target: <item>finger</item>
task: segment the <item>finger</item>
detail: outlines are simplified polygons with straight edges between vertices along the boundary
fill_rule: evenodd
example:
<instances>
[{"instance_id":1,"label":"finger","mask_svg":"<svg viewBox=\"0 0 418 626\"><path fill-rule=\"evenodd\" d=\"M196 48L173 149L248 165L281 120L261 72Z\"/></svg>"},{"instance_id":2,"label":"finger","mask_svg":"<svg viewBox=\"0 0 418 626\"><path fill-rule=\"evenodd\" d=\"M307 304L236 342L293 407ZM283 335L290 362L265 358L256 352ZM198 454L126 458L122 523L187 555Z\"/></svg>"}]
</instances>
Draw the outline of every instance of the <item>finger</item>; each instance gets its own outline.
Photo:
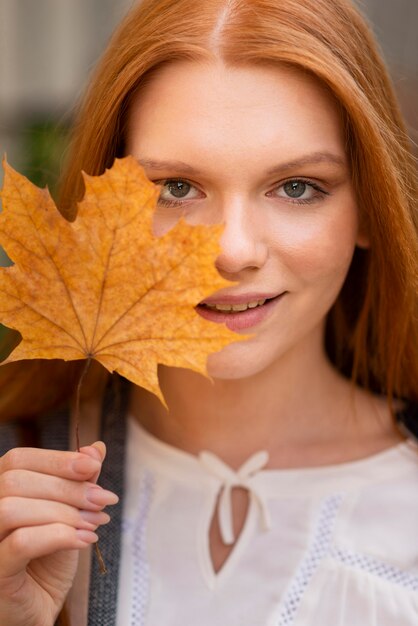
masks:
<instances>
[{"instance_id":1,"label":"finger","mask_svg":"<svg viewBox=\"0 0 418 626\"><path fill-rule=\"evenodd\" d=\"M82 509L97 511L108 505L115 504L120 500L117 495L91 482L80 482L25 470L10 470L0 475L0 499L12 496L33 499L49 500L66 504Z\"/></svg>"},{"instance_id":2,"label":"finger","mask_svg":"<svg viewBox=\"0 0 418 626\"><path fill-rule=\"evenodd\" d=\"M17 470L24 469L43 474L50 475L76 480L86 480L100 472L101 466L101 462L97 457L97 453L93 453L97 458L93 458L87 451L93 446L84 448L85 453L49 450L33 448L15 448L9 451L0 458L0 474L10 470ZM98 450L96 447L92 450Z\"/></svg>"},{"instance_id":3,"label":"finger","mask_svg":"<svg viewBox=\"0 0 418 626\"><path fill-rule=\"evenodd\" d=\"M103 441L99 441L94 443L90 446L80 448L80 452L88 455L100 461L102 464L106 456L106 447ZM102 465L101 468L90 477L90 481L96 483L100 475Z\"/></svg>"},{"instance_id":4,"label":"finger","mask_svg":"<svg viewBox=\"0 0 418 626\"><path fill-rule=\"evenodd\" d=\"M89 446L85 446L79 449L81 453L87 454L98 461L103 462L106 456L106 445L101 441L97 441Z\"/></svg>"},{"instance_id":5,"label":"finger","mask_svg":"<svg viewBox=\"0 0 418 626\"><path fill-rule=\"evenodd\" d=\"M18 528L32 526L44 525L51 523L63 523L78 529L84 529L94 531L99 526L110 522L110 517L107 513L81 510L66 504L44 500L31 499L16 497L8 497L0 499L0 542L9 534Z\"/></svg>"},{"instance_id":6,"label":"finger","mask_svg":"<svg viewBox=\"0 0 418 626\"><path fill-rule=\"evenodd\" d=\"M0 580L17 575L27 566L30 561L62 550L81 549L98 540L98 536L94 532L87 530L78 530L65 524L56 523L17 529L5 538L0 544Z\"/></svg>"}]
</instances>

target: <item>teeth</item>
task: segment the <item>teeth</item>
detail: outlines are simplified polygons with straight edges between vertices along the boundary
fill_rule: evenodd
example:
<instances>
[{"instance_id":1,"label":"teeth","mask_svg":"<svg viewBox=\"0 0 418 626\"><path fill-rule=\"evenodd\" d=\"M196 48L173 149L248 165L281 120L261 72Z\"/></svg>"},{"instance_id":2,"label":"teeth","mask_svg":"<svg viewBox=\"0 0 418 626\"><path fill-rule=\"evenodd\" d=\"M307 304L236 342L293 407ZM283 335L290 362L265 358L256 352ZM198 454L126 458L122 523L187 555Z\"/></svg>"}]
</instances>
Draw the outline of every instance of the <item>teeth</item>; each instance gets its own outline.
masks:
<instances>
[{"instance_id":1,"label":"teeth","mask_svg":"<svg viewBox=\"0 0 418 626\"><path fill-rule=\"evenodd\" d=\"M247 303L232 305L222 304L205 304L209 309L224 312L242 312L248 309L255 308L262 305L266 302L266 298L261 300Z\"/></svg>"},{"instance_id":2,"label":"teeth","mask_svg":"<svg viewBox=\"0 0 418 626\"><path fill-rule=\"evenodd\" d=\"M232 306L228 305L210 305L210 309L211 308L221 311L228 311L232 310Z\"/></svg>"}]
</instances>

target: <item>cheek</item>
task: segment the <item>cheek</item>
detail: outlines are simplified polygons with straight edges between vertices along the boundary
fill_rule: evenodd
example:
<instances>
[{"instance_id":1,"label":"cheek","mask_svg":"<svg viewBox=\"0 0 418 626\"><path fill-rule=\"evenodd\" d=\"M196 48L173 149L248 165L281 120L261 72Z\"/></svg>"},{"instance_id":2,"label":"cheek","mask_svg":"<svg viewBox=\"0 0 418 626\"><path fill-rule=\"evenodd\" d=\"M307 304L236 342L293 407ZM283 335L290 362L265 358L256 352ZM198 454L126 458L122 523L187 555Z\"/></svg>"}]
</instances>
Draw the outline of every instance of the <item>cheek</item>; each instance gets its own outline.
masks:
<instances>
[{"instance_id":1,"label":"cheek","mask_svg":"<svg viewBox=\"0 0 418 626\"><path fill-rule=\"evenodd\" d=\"M174 208L171 213L166 209L161 209L157 207L154 213L153 220L152 229L154 236L159 237L164 235L173 228L174 228L177 223L179 219L179 215L175 215Z\"/></svg>"},{"instance_id":2,"label":"cheek","mask_svg":"<svg viewBox=\"0 0 418 626\"><path fill-rule=\"evenodd\" d=\"M357 225L357 215L354 210L339 213L325 219L311 219L309 224L307 218L284 228L283 219L279 228L270 223L270 252L271 272L277 279L277 285L289 290L289 295L265 329L246 342L232 344L220 352L208 358L208 372L215 378L235 379L254 375L295 345L314 329L319 329L339 293L350 265L356 243Z\"/></svg>"},{"instance_id":3,"label":"cheek","mask_svg":"<svg viewBox=\"0 0 418 626\"><path fill-rule=\"evenodd\" d=\"M301 218L276 234L275 248L283 263L293 278L297 280L299 287L317 284L330 285L335 281L342 282L348 270L356 244L357 234L357 212L352 204L345 209L321 213L306 219Z\"/></svg>"}]
</instances>

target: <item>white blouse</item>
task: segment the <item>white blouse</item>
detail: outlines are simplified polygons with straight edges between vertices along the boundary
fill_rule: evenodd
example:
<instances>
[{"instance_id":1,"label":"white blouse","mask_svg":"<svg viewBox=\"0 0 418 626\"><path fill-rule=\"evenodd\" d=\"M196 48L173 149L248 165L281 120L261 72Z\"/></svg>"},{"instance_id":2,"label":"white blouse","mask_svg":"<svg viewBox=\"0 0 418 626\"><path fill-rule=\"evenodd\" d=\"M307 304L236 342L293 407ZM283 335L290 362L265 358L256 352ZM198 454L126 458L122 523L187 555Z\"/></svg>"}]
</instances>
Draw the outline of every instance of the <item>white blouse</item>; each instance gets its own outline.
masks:
<instances>
[{"instance_id":1,"label":"white blouse","mask_svg":"<svg viewBox=\"0 0 418 626\"><path fill-rule=\"evenodd\" d=\"M128 427L126 491L123 514L122 556L119 583L117 626L418 626L418 446L410 440L385 451L358 461L316 468L262 470L268 459L267 451L256 452L236 473L210 452L195 456L158 440L131 418ZM230 494L231 486L245 486L250 494L249 508L243 529L226 561L218 573L213 570L209 547L209 527L220 491L219 523L225 543L233 542Z\"/></svg>"}]
</instances>

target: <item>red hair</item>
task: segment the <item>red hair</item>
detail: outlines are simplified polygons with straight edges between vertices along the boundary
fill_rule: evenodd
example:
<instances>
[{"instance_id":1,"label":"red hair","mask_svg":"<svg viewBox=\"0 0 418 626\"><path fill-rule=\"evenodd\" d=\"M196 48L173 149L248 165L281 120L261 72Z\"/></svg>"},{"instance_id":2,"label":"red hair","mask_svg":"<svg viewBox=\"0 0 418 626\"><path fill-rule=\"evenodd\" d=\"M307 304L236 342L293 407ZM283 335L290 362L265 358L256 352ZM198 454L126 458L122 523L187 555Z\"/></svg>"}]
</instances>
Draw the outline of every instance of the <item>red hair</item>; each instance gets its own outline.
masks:
<instances>
[{"instance_id":1,"label":"red hair","mask_svg":"<svg viewBox=\"0 0 418 626\"><path fill-rule=\"evenodd\" d=\"M345 128L347 149L362 219L370 240L370 250L356 252L344 287L328 317L327 349L336 366L361 384L381 393L418 401L418 283L417 270L418 248L417 187L416 170L405 128L390 81L374 40L363 18L350 2L342 0L170 0L144 0L132 9L114 35L93 79L75 127L72 148L61 186L61 209L69 219L75 218L76 202L84 193L80 170L96 176L112 165L114 158L124 154L125 123L131 99L161 66L181 60L202 61L221 59L227 65L288 65L313 75L332 92L341 109ZM13 415L13 385L9 384L8 399L0 404L1 415ZM19 371L18 364L3 367L14 368Z\"/></svg>"}]
</instances>

